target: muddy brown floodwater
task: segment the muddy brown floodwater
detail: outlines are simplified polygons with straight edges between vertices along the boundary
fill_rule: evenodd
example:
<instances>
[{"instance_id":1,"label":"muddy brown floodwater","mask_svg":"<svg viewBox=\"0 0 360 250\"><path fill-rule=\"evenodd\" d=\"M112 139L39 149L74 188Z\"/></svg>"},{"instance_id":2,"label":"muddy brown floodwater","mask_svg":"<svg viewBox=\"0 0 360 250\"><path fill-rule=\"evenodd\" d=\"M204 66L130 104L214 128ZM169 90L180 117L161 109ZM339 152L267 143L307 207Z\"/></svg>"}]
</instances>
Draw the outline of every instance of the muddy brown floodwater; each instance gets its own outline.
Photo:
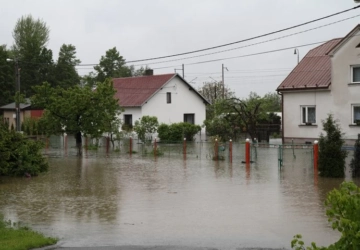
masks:
<instances>
[{"instance_id":1,"label":"muddy brown floodwater","mask_svg":"<svg viewBox=\"0 0 360 250\"><path fill-rule=\"evenodd\" d=\"M338 186L345 179L326 179L314 176L312 164L311 150L301 149L295 150L296 159L291 150L284 150L284 166L279 170L278 163L278 153L276 148L258 148L256 161L248 167L241 163L244 158L244 145L234 144L233 160L231 164L225 151L225 160L216 162L210 159L212 144L188 144L186 160L177 150L167 153L167 148L163 145L164 155L156 158L152 155L144 156L142 152L130 156L124 152L110 152L107 158L103 148L96 152L88 152L81 158L76 157L74 149L70 148L66 155L63 150L54 148L47 150L50 166L49 172L34 178L4 178L0 184L0 211L8 219L24 223L48 235L60 238L60 244L65 247L138 245L143 246L168 245L198 247L212 247L224 249L234 249L244 247L290 248L290 242L294 234L302 234L308 243L314 241L321 245L327 245L337 240L340 234L332 230L325 215L324 202L327 192ZM358 185L360 180L354 180ZM348 162L352 155L351 151Z\"/></svg>"}]
</instances>

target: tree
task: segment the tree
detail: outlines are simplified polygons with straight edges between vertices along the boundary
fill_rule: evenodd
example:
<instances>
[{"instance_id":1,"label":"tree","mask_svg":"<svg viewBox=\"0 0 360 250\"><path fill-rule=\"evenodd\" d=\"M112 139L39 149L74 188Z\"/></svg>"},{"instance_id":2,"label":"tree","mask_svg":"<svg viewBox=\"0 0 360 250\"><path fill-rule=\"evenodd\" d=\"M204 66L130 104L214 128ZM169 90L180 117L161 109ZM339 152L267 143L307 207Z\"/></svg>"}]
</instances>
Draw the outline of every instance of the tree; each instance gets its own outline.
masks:
<instances>
[{"instance_id":1,"label":"tree","mask_svg":"<svg viewBox=\"0 0 360 250\"><path fill-rule=\"evenodd\" d=\"M118 104L118 100L114 99L115 90L111 79L106 79L103 83L99 83L94 92L89 86L81 87L77 85L65 89L58 87L54 88L47 83L35 87L35 95L31 98L33 106L44 108L45 110L42 118L41 118L43 126L47 134L59 134L65 132L75 136L79 155L81 155L82 141L82 134L89 135L97 137L110 130L109 124L115 121L120 113L120 107Z\"/></svg>"},{"instance_id":2,"label":"tree","mask_svg":"<svg viewBox=\"0 0 360 250\"><path fill-rule=\"evenodd\" d=\"M144 76L147 70L151 70L152 69L147 66L144 68L143 66L139 67L141 68L135 69L134 66L130 66L131 74L131 76Z\"/></svg>"},{"instance_id":3,"label":"tree","mask_svg":"<svg viewBox=\"0 0 360 250\"><path fill-rule=\"evenodd\" d=\"M344 177L345 161L347 155L346 151L342 150L342 147L345 143L342 137L341 129L334 119L330 113L324 122L322 120L323 128L327 135L323 135L321 132L319 143L319 158L318 163L320 175L326 177Z\"/></svg>"},{"instance_id":4,"label":"tree","mask_svg":"<svg viewBox=\"0 0 360 250\"><path fill-rule=\"evenodd\" d=\"M55 69L55 73L56 81L55 86L59 86L64 88L73 87L71 86L76 85L80 84L80 78L75 68L75 66L81 63L81 61L80 60L76 58L76 49L74 45L68 44L70 45L63 44L60 49L59 54L58 60Z\"/></svg>"},{"instance_id":5,"label":"tree","mask_svg":"<svg viewBox=\"0 0 360 250\"><path fill-rule=\"evenodd\" d=\"M27 139L21 134L17 132L9 130L7 124L0 122L0 175L13 176L22 176L26 175L34 176L40 173L48 170L48 164L44 157L43 157L41 153L41 149L43 146L41 142Z\"/></svg>"},{"instance_id":6,"label":"tree","mask_svg":"<svg viewBox=\"0 0 360 250\"><path fill-rule=\"evenodd\" d=\"M359 177L360 175L360 136L358 136L358 138L355 143L354 148L355 148L353 158L351 161L350 165L353 177Z\"/></svg>"},{"instance_id":7,"label":"tree","mask_svg":"<svg viewBox=\"0 0 360 250\"><path fill-rule=\"evenodd\" d=\"M265 111L268 112L281 112L281 96L276 93L277 92L273 93L269 92L263 96L263 102L264 102L263 106Z\"/></svg>"},{"instance_id":8,"label":"tree","mask_svg":"<svg viewBox=\"0 0 360 250\"><path fill-rule=\"evenodd\" d=\"M15 78L14 80L15 72L14 67L10 63L5 60L9 58L10 58L10 52L7 50L5 45L1 45L3 46L0 46L0 84L1 88L0 95L0 106L2 106L10 103L13 102L13 97L15 93Z\"/></svg>"},{"instance_id":9,"label":"tree","mask_svg":"<svg viewBox=\"0 0 360 250\"><path fill-rule=\"evenodd\" d=\"M99 64L96 66L94 66L95 71L97 71L97 76L96 78L97 82L102 82L107 78L127 77L131 76L131 70L126 64L125 60L120 54L117 50L116 47L113 48L106 51L106 55L101 57Z\"/></svg>"},{"instance_id":10,"label":"tree","mask_svg":"<svg viewBox=\"0 0 360 250\"><path fill-rule=\"evenodd\" d=\"M327 208L326 214L328 218L328 221L332 223L332 228L338 230L341 234L340 239L336 242L327 247L319 247L313 242L310 247L305 248L308 250L347 250L354 249L352 250L360 249L360 188L351 182L345 182L341 184L340 189L335 189L328 194L325 203ZM291 243L292 248L299 250L305 250L304 243L301 239L301 235L296 235Z\"/></svg>"},{"instance_id":11,"label":"tree","mask_svg":"<svg viewBox=\"0 0 360 250\"><path fill-rule=\"evenodd\" d=\"M224 87L223 83L221 81L219 82L205 82L202 87L199 88L198 91L201 95L205 97L210 103L214 103L215 101L219 99L223 99L223 89L224 91L224 95L225 99L233 98L235 95L234 91L233 91L227 86Z\"/></svg>"},{"instance_id":12,"label":"tree","mask_svg":"<svg viewBox=\"0 0 360 250\"><path fill-rule=\"evenodd\" d=\"M138 134L138 138L142 141L145 142L146 138L146 134L151 134L156 132L157 130L158 125L159 125L157 117L153 116L143 116L140 121L135 121L134 131Z\"/></svg>"},{"instance_id":13,"label":"tree","mask_svg":"<svg viewBox=\"0 0 360 250\"><path fill-rule=\"evenodd\" d=\"M53 67L54 67L52 59L52 51L46 48L46 45L49 40L49 33L50 31L45 22L39 19L35 20L31 15L26 16L22 16L17 22L13 31L14 44L13 46L14 56L19 62L21 70L21 92L26 94L26 96L32 96L32 87L42 83L44 81L51 81Z\"/></svg>"}]
</instances>

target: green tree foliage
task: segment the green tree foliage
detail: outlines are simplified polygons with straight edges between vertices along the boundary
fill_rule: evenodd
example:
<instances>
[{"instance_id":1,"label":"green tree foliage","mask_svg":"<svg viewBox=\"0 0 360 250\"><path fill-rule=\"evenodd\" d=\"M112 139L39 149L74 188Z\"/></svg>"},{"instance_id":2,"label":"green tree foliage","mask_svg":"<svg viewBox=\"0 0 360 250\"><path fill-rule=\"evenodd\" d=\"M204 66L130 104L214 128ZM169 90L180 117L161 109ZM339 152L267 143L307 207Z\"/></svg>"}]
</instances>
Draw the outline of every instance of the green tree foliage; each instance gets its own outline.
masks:
<instances>
[{"instance_id":1,"label":"green tree foliage","mask_svg":"<svg viewBox=\"0 0 360 250\"><path fill-rule=\"evenodd\" d=\"M153 116L143 116L140 121L135 121L134 131L137 133L138 137L141 141L145 142L147 133L148 134L151 134L156 132L159 125L157 117Z\"/></svg>"},{"instance_id":2,"label":"green tree foliage","mask_svg":"<svg viewBox=\"0 0 360 250\"><path fill-rule=\"evenodd\" d=\"M7 50L5 45L2 46L0 46L0 84L1 88L0 95L0 106L2 106L10 103L13 102L13 97L15 93L15 80L14 78L15 74L14 65L6 61L6 59L11 58L10 52Z\"/></svg>"},{"instance_id":3,"label":"green tree foliage","mask_svg":"<svg viewBox=\"0 0 360 250\"><path fill-rule=\"evenodd\" d=\"M41 149L43 146L41 142L27 139L21 134L12 130L10 131L4 123L0 122L0 175L9 176L22 176L30 174L30 175L35 176L42 172L48 171L48 164L44 158L41 153Z\"/></svg>"},{"instance_id":4,"label":"green tree foliage","mask_svg":"<svg viewBox=\"0 0 360 250\"><path fill-rule=\"evenodd\" d=\"M120 54L117 50L115 46L114 48L110 49L106 52L105 56L102 56L98 65L93 67L97 73L97 77L96 78L97 82L102 82L107 78L128 77L132 74L131 70L126 64L125 60Z\"/></svg>"},{"instance_id":5,"label":"green tree foliage","mask_svg":"<svg viewBox=\"0 0 360 250\"><path fill-rule=\"evenodd\" d=\"M358 138L355 143L354 148L355 149L354 152L353 159L351 161L350 165L353 177L360 177L360 138Z\"/></svg>"},{"instance_id":6,"label":"green tree foliage","mask_svg":"<svg viewBox=\"0 0 360 250\"><path fill-rule=\"evenodd\" d=\"M13 55L19 62L19 66L21 69L21 92L26 94L26 96L32 96L32 87L42 83L44 81L52 81L53 66L52 51L46 48L46 45L49 40L49 33L50 31L45 22L39 19L35 20L31 15L20 17L17 22L13 31L14 44L13 47L14 54Z\"/></svg>"},{"instance_id":7,"label":"green tree foliage","mask_svg":"<svg viewBox=\"0 0 360 250\"><path fill-rule=\"evenodd\" d=\"M327 247L319 247L313 242L310 247L306 248L308 250L355 250L360 249L360 188L351 182L344 182L339 189L332 190L327 196L325 203L327 207L326 215L334 230L338 230L341 234L340 239L336 242ZM298 250L305 249L301 235L296 235L291 243L292 248Z\"/></svg>"},{"instance_id":8,"label":"green tree foliage","mask_svg":"<svg viewBox=\"0 0 360 250\"><path fill-rule=\"evenodd\" d=\"M226 99L234 97L235 95L234 91L232 91L229 87L225 85L225 87L221 81L218 82L204 82L202 87L199 88L198 91L201 95L205 97L210 103L215 103L215 101L219 99L223 99L223 93Z\"/></svg>"},{"instance_id":9,"label":"green tree foliage","mask_svg":"<svg viewBox=\"0 0 360 250\"><path fill-rule=\"evenodd\" d=\"M345 164L345 160L347 155L346 151L342 150L342 146L344 145L344 141L342 138L342 134L341 129L334 119L332 115L330 114L325 121L322 121L323 129L326 133L324 136L321 132L319 143L319 158L318 163L320 175L324 177L344 177Z\"/></svg>"},{"instance_id":10,"label":"green tree foliage","mask_svg":"<svg viewBox=\"0 0 360 250\"><path fill-rule=\"evenodd\" d=\"M59 86L63 88L67 88L76 85L80 84L80 78L75 68L75 66L81 63L81 61L80 60L76 58L76 49L74 45L68 44L69 45L63 44L60 49L59 54L58 60L55 69L55 76L56 80L55 86Z\"/></svg>"},{"instance_id":11,"label":"green tree foliage","mask_svg":"<svg viewBox=\"0 0 360 250\"><path fill-rule=\"evenodd\" d=\"M160 124L157 130L158 131L158 135L161 141L168 142L176 142L183 141L184 137L188 141L192 141L195 135L200 131L201 131L201 127L198 125L196 125L184 122L179 122L181 123L174 123L170 125L164 124Z\"/></svg>"},{"instance_id":12,"label":"green tree foliage","mask_svg":"<svg viewBox=\"0 0 360 250\"><path fill-rule=\"evenodd\" d=\"M224 141L228 141L229 139L236 140L240 134L242 129L242 122L239 115L233 111L233 109L227 105L229 101L221 99L212 104L213 119L208 119L204 121L204 125L206 128L207 133L211 136L217 136Z\"/></svg>"},{"instance_id":13,"label":"green tree foliage","mask_svg":"<svg viewBox=\"0 0 360 250\"><path fill-rule=\"evenodd\" d=\"M281 96L279 95L275 92L274 93L268 92L270 93L265 94L262 99L263 99L263 108L265 112L280 112L281 110Z\"/></svg>"},{"instance_id":14,"label":"green tree foliage","mask_svg":"<svg viewBox=\"0 0 360 250\"><path fill-rule=\"evenodd\" d=\"M111 129L109 125L115 121L120 113L120 108L118 104L118 100L114 99L115 90L110 79L106 79L103 83L99 83L94 92L89 86L81 87L78 85L65 89L58 87L54 88L47 83L35 87L35 95L31 98L33 107L45 108L44 114L41 120L44 128L47 134L57 134L65 132L69 134L75 135L77 146L79 150L79 155L81 154L82 138L82 134L89 135L96 138Z\"/></svg>"}]
</instances>

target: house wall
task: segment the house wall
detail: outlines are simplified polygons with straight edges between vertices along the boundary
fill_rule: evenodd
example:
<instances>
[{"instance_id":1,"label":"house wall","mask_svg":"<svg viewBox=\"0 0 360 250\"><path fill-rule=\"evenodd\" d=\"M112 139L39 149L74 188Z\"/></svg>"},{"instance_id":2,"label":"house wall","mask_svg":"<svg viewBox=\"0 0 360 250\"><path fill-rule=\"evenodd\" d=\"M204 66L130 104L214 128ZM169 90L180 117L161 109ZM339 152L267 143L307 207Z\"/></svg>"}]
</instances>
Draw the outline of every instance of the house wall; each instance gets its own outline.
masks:
<instances>
[{"instance_id":1,"label":"house wall","mask_svg":"<svg viewBox=\"0 0 360 250\"><path fill-rule=\"evenodd\" d=\"M184 122L184 114L195 114L195 124L202 125L206 115L206 106L202 99L193 91L188 89L190 88L181 80L177 76L170 81L146 103L142 106L142 115L157 116L159 123L164 123L168 124L180 122ZM171 93L171 103L168 104L166 95L167 91ZM205 132L203 127L201 133L204 136ZM204 139L205 137L201 137Z\"/></svg>"},{"instance_id":2,"label":"house wall","mask_svg":"<svg viewBox=\"0 0 360 250\"><path fill-rule=\"evenodd\" d=\"M330 91L316 91L283 93L284 101L284 136L285 142L289 142L293 137L296 142L312 141L318 138L322 130L322 125L321 120L325 119L329 113L333 114L334 118L338 120L338 123L345 134L344 138L348 144L353 144L353 140L357 139L357 135L360 134L360 127L353 124L352 117L352 104L360 104L360 84L351 84L351 65L360 65L360 49L355 47L360 44L360 32L357 33L339 48L331 58L332 68L332 79L330 87ZM301 112L300 105L316 105L316 126L300 126Z\"/></svg>"},{"instance_id":3,"label":"house wall","mask_svg":"<svg viewBox=\"0 0 360 250\"><path fill-rule=\"evenodd\" d=\"M16 122L14 117L16 114L15 110L5 110L3 113L3 118L7 120L7 118L9 122L9 126L10 128L12 123L15 129L16 127ZM31 111L29 110L21 110L20 113L20 123L23 123L24 119L24 115L25 117L26 118L31 117Z\"/></svg>"},{"instance_id":4,"label":"house wall","mask_svg":"<svg viewBox=\"0 0 360 250\"><path fill-rule=\"evenodd\" d=\"M120 114L120 118L123 123L124 121L124 115L132 114L132 125L134 125L136 120L142 119L141 118L142 116L141 107L127 107L129 108L124 108L124 111Z\"/></svg>"}]
</instances>

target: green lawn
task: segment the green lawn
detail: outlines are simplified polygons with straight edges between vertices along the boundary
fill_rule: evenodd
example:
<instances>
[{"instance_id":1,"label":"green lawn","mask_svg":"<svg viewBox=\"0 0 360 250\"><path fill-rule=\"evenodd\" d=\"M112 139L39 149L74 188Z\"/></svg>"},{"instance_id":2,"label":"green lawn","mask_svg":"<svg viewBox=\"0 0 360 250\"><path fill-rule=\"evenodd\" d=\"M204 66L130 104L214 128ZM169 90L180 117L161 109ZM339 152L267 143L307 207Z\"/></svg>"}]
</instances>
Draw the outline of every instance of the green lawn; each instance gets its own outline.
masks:
<instances>
[{"instance_id":1,"label":"green lawn","mask_svg":"<svg viewBox=\"0 0 360 250\"><path fill-rule=\"evenodd\" d=\"M41 233L35 232L30 229L26 227L14 228L9 227L8 223L0 221L0 250L26 250L34 248L42 247L47 245L51 245L56 243L58 239L46 237Z\"/></svg>"}]
</instances>

